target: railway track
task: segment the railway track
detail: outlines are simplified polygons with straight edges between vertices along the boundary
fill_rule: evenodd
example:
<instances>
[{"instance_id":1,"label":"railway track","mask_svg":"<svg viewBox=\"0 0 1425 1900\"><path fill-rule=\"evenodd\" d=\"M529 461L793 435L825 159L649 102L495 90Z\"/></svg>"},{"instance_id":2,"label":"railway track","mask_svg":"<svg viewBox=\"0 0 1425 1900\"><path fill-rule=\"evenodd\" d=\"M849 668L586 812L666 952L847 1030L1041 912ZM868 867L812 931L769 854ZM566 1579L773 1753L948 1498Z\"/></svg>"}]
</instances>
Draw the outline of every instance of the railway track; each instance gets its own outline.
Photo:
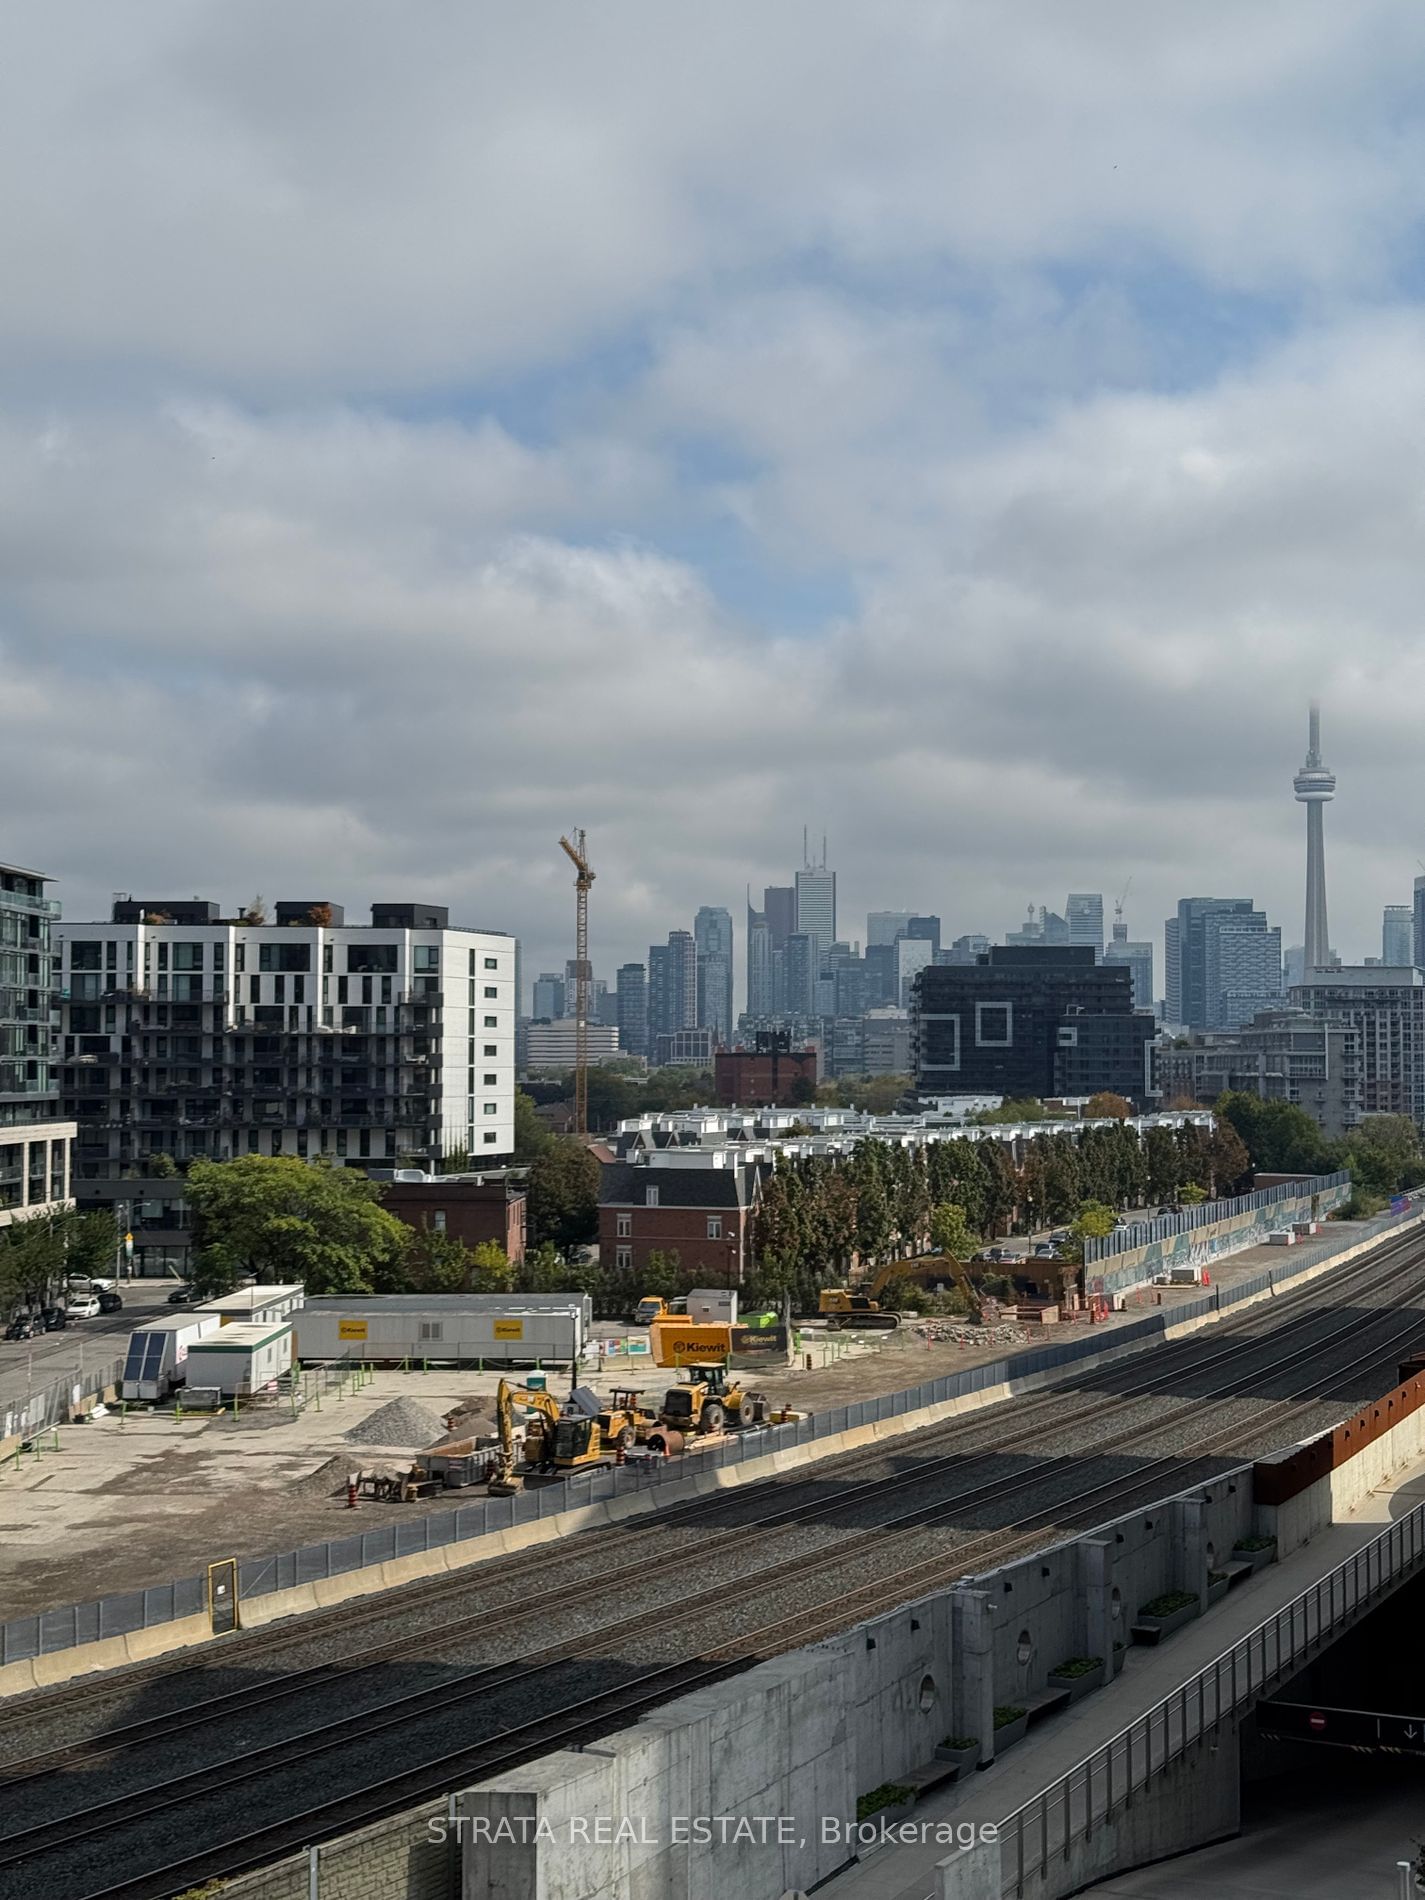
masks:
<instances>
[{"instance_id":1,"label":"railway track","mask_svg":"<svg viewBox=\"0 0 1425 1900\"><path fill-rule=\"evenodd\" d=\"M853 1556L875 1552L891 1569L894 1602L905 1602L978 1566L1004 1562L1056 1534L1092 1526L1199 1480L1188 1473L1262 1440L1261 1420L1195 1435L1193 1457L1150 1455L1153 1438L1217 1398L1250 1396L1251 1382L1293 1383L1271 1417L1278 1436L1341 1384L1397 1354L1425 1330L1425 1316L1334 1319L1320 1307L1298 1312L1270 1333L1198 1355L1165 1378L1161 1348L1152 1354L1154 1376L1102 1394L1075 1418L1118 1416L1148 1396L1158 1401L1186 1382L1197 1388L1189 1400L1097 1443L1092 1453L1031 1459L1008 1483L1000 1473L898 1513L820 1553L804 1552L755 1572L756 1595L790 1581L824 1577L830 1597L712 1646L700 1638L711 1612L728 1601L726 1583L678 1596L678 1625L690 1628L690 1652L674 1663L623 1676L619 1683L452 1750L439 1743L419 1761L421 1718L479 1704L496 1688L528 1688L575 1662L618 1661L647 1624L647 1611L390 1700L357 1716L343 1715L256 1749L0 1837L2 1891L43 1894L46 1900L152 1900L221 1873L240 1872L292 1847L392 1813L450 1785L499 1772L562 1738L627 1724L644 1708L806 1639L888 1607L886 1575L847 1589L837 1581ZM42 1870L88 1842L97 1852L129 1828L177 1809L190 1812L244 1784L259 1786L293 1763L351 1751L386 1736L405 1736L401 1772L362 1780L361 1787L122 1882L86 1889ZM973 1478L975 1453L962 1447L898 1476L845 1487L830 1501L788 1504L717 1535L727 1537L837 1516L856 1495L893 1501L946 1471ZM983 1503L1030 1499L1051 1470L1081 1488L932 1556L916 1555L917 1537ZM140 1722L13 1766L5 1793L156 1739L154 1725ZM1351 1283L1356 1296L1386 1295L1403 1283L1418 1284L1425 1255L1418 1246L1383 1249ZM274 1702L383 1665L380 1650L270 1685ZM220 1719L233 1697L219 1697L190 1712L191 1720L157 1719L166 1738ZM568 1588L527 1597L505 1619L510 1632L543 1618ZM1143 1463L1102 1481L1084 1481L1106 1452L1144 1449ZM1043 1425L996 1443L995 1452L1043 1439ZM659 1569L635 1562L621 1572L601 1573L601 1586ZM1254 1376L1244 1364L1265 1353L1271 1362ZM666 1567L687 1576L681 1552ZM36 1877L13 1890L7 1876ZM235 1692L252 1708L253 1690Z\"/></svg>"},{"instance_id":2,"label":"railway track","mask_svg":"<svg viewBox=\"0 0 1425 1900\"><path fill-rule=\"evenodd\" d=\"M1281 1350L1294 1333L1318 1326L1327 1315L1316 1308L1274 1329L1268 1341L1250 1337L1193 1360L1189 1369L1165 1378L1155 1356L1153 1378L1141 1377L1104 1399L1095 1390L1079 1406L1066 1410L1063 1394L1045 1394L1029 1424L1023 1423L1026 1407L1016 1406L1017 1430L1009 1434L980 1414L974 1443L955 1441L945 1456L929 1459L896 1476L871 1478L840 1486L832 1498L810 1503L787 1499L785 1486L768 1487L778 1506L726 1526L719 1535L729 1539L795 1522L833 1521L859 1500L883 1501L906 1491L922 1489L938 1475L961 1472L978 1451L997 1457L1043 1443L1039 1412L1052 1409L1059 1430L1091 1420L1101 1424L1148 1398L1163 1400L1180 1383L1200 1381L1205 1372L1220 1375L1217 1388L1154 1418L1153 1430L1161 1430L1233 1384L1219 1380L1222 1371L1270 1350L1274 1377L1296 1361ZM177 1714L159 1714L26 1759L23 1764L0 1765L0 1784L6 1791L55 1771L158 1739L167 1740L221 1718L305 1696L317 1688L375 1672L391 1660L440 1649L489 1623L488 1608L440 1624L423 1643L408 1633L354 1653L350 1658L288 1673L212 1697ZM491 1582L506 1592L511 1581L548 1574L560 1577L559 1586L522 1600L515 1620L538 1614L568 1597L568 1551L542 1549L525 1562L502 1562ZM717 1533L718 1506L731 1513L750 1501L733 1493L660 1512L656 1524L640 1527L639 1544L657 1542L667 1524L689 1522ZM648 1562L628 1552L628 1536L596 1533L598 1546L620 1545L626 1560L599 1572L601 1589L648 1575ZM1027 1488L1063 1463L1057 1453L1026 1466L1013 1488L996 1479L993 1494L1002 1497ZM1413 1268L1409 1260L1393 1262L1365 1291L1385 1291ZM378 1599L354 1620L364 1627L391 1619L391 1602ZM438 1597L468 1601L475 1578L445 1582ZM1144 1435L1140 1428L1103 1440L1100 1454L1123 1449ZM1360 1328L1353 1319L1307 1344L1311 1352ZM815 1480L789 1487L795 1491L824 1490L828 1474L823 1470ZM958 1492L943 1504L952 1509L973 1501L979 1492ZM928 1513L916 1521L933 1524L937 1516Z\"/></svg>"},{"instance_id":3,"label":"railway track","mask_svg":"<svg viewBox=\"0 0 1425 1900\"><path fill-rule=\"evenodd\" d=\"M944 1443L947 1456L920 1464L911 1473L841 1485L835 1505L923 1484L976 1452L1003 1454L1042 1442L1046 1418L1060 1431L1121 1412L1145 1397L1160 1398L1207 1372L1269 1353L1277 1367L1284 1342L1329 1321L1331 1309L1320 1306L1320 1288L1309 1286L1182 1341L1150 1347L1049 1391L1012 1401L1015 1430L1004 1432L1004 1403L910 1433L897 1448L923 1451ZM484 1565L298 1618L259 1632L242 1632L223 1646L214 1668L257 1662L309 1644L329 1629L349 1638L390 1621L396 1596L405 1612L467 1600L484 1585L499 1592L550 1573L567 1583L571 1547L562 1538L517 1555L491 1559L488 1577ZM579 1560L617 1553L620 1568L600 1578L638 1575L645 1566L622 1561L632 1550L655 1544L667 1529L686 1525L756 1532L798 1516L797 1495L814 1496L842 1474L886 1454L878 1447L817 1463L806 1477L763 1481L660 1510L651 1518L577 1535ZM177 1717L168 1712L112 1732L135 1744L193 1726L205 1716L261 1704L420 1649L407 1635L363 1650L345 1662L277 1674L267 1685L252 1680ZM1418 1259L1425 1266L1425 1241L1406 1234L1331 1279L1334 1296L1350 1291L1367 1298L1391 1289ZM0 1713L0 1732L31 1727L41 1705L45 1716L71 1705L92 1709L107 1690L91 1678L29 1696ZM111 1676L113 1698L129 1698L140 1685L174 1675L174 1658L122 1669ZM485 1619L473 1615L438 1625L429 1647L436 1647ZM746 1517L760 1496L776 1496L776 1511ZM1253 1331L1268 1313L1276 1321L1268 1335ZM0 1785L21 1767L0 1762ZM1144 1373L1126 1387L1119 1382L1141 1363ZM69 1749L57 1749L35 1760L68 1757ZM1219 1347L1204 1356L1204 1343Z\"/></svg>"}]
</instances>

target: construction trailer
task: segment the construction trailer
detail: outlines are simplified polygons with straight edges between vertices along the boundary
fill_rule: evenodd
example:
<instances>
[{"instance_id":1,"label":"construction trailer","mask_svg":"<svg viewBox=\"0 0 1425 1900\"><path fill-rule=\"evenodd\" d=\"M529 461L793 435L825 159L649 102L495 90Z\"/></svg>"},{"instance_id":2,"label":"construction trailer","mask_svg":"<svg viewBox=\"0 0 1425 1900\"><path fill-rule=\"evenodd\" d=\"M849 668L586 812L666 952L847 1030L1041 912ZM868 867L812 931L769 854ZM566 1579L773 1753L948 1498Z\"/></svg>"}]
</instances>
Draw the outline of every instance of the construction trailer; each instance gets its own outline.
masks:
<instances>
[{"instance_id":1,"label":"construction trailer","mask_svg":"<svg viewBox=\"0 0 1425 1900\"><path fill-rule=\"evenodd\" d=\"M223 1327L235 1324L278 1323L285 1320L305 1303L305 1290L300 1284L268 1284L249 1286L230 1293L197 1303L196 1310L219 1313Z\"/></svg>"},{"instance_id":2,"label":"construction trailer","mask_svg":"<svg viewBox=\"0 0 1425 1900\"><path fill-rule=\"evenodd\" d=\"M121 1397L125 1400L161 1401L186 1381L188 1356L194 1343L220 1330L221 1315L192 1308L151 1320L131 1333L121 1384Z\"/></svg>"},{"instance_id":3,"label":"construction trailer","mask_svg":"<svg viewBox=\"0 0 1425 1900\"><path fill-rule=\"evenodd\" d=\"M588 1295L489 1295L463 1293L446 1295L326 1296L309 1300L292 1315L297 1355L304 1363L348 1361L397 1364L420 1360L456 1365L569 1365L586 1352L592 1323L592 1303Z\"/></svg>"},{"instance_id":4,"label":"construction trailer","mask_svg":"<svg viewBox=\"0 0 1425 1900\"><path fill-rule=\"evenodd\" d=\"M276 1323L233 1323L220 1326L216 1332L189 1344L186 1385L216 1391L224 1397L246 1397L275 1387L279 1378L290 1369L293 1358L293 1329L289 1320Z\"/></svg>"}]
</instances>

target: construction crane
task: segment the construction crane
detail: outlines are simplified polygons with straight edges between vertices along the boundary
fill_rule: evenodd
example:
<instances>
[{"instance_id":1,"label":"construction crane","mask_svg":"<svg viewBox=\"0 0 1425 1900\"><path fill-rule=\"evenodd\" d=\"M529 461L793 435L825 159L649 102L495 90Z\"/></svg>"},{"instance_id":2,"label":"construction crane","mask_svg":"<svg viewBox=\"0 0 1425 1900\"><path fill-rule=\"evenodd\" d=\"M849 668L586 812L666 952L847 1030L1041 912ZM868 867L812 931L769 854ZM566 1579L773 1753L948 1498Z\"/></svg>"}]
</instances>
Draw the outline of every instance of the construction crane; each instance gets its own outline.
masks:
<instances>
[{"instance_id":1,"label":"construction crane","mask_svg":"<svg viewBox=\"0 0 1425 1900\"><path fill-rule=\"evenodd\" d=\"M574 1134L582 1137L588 1133L588 1022L590 975L588 948L588 895L594 876L587 859L585 830L579 829L574 833L575 843L565 836L560 837L560 846L576 868L575 1067Z\"/></svg>"}]
</instances>

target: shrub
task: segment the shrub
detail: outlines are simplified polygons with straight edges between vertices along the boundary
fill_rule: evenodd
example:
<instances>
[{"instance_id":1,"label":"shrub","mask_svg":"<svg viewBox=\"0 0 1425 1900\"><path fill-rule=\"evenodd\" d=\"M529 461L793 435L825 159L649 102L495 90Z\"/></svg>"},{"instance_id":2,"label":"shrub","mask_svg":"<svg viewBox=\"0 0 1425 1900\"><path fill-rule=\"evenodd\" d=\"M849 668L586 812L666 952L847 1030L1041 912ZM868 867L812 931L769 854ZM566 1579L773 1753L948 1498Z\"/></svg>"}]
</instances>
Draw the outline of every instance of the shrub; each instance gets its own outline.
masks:
<instances>
[{"instance_id":1,"label":"shrub","mask_svg":"<svg viewBox=\"0 0 1425 1900\"><path fill-rule=\"evenodd\" d=\"M857 1798L857 1821L864 1821L884 1808L896 1805L906 1800L914 1792L909 1786L887 1782Z\"/></svg>"},{"instance_id":2,"label":"shrub","mask_svg":"<svg viewBox=\"0 0 1425 1900\"><path fill-rule=\"evenodd\" d=\"M980 1738L973 1736L956 1736L952 1735L944 1738L940 1745L945 1749L958 1752L978 1747Z\"/></svg>"},{"instance_id":3,"label":"shrub","mask_svg":"<svg viewBox=\"0 0 1425 1900\"><path fill-rule=\"evenodd\" d=\"M1199 1598L1196 1593L1179 1590L1164 1593L1140 1606L1139 1615L1161 1618L1167 1617L1181 1610L1198 1604Z\"/></svg>"},{"instance_id":4,"label":"shrub","mask_svg":"<svg viewBox=\"0 0 1425 1900\"><path fill-rule=\"evenodd\" d=\"M1095 1656L1074 1657L1056 1666L1049 1674L1055 1676L1075 1679L1090 1673L1094 1670L1102 1667L1103 1659Z\"/></svg>"},{"instance_id":5,"label":"shrub","mask_svg":"<svg viewBox=\"0 0 1425 1900\"><path fill-rule=\"evenodd\" d=\"M1236 1540L1233 1548L1253 1553L1275 1548L1277 1541L1276 1536L1262 1536L1254 1535L1240 1538Z\"/></svg>"},{"instance_id":6,"label":"shrub","mask_svg":"<svg viewBox=\"0 0 1425 1900\"><path fill-rule=\"evenodd\" d=\"M994 1713L994 1726L996 1730L1009 1726L1023 1717L1027 1713L1024 1708L1011 1705L995 1706Z\"/></svg>"}]
</instances>

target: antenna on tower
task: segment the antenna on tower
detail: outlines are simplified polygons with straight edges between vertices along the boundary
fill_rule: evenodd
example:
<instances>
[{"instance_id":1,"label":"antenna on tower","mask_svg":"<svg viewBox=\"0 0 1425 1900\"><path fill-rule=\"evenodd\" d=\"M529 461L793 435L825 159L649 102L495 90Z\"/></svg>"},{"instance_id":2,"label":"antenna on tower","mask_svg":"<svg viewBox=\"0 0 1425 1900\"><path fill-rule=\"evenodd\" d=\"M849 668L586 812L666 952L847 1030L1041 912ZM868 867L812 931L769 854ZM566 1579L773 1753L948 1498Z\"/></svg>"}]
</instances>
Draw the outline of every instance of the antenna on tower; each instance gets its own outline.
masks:
<instances>
[{"instance_id":1,"label":"antenna on tower","mask_svg":"<svg viewBox=\"0 0 1425 1900\"><path fill-rule=\"evenodd\" d=\"M820 869L825 870L827 866L827 836L824 831L822 842L822 855Z\"/></svg>"},{"instance_id":2,"label":"antenna on tower","mask_svg":"<svg viewBox=\"0 0 1425 1900\"><path fill-rule=\"evenodd\" d=\"M811 869L811 864L809 853L809 832L808 828L804 823L803 836L803 850L804 868Z\"/></svg>"}]
</instances>

